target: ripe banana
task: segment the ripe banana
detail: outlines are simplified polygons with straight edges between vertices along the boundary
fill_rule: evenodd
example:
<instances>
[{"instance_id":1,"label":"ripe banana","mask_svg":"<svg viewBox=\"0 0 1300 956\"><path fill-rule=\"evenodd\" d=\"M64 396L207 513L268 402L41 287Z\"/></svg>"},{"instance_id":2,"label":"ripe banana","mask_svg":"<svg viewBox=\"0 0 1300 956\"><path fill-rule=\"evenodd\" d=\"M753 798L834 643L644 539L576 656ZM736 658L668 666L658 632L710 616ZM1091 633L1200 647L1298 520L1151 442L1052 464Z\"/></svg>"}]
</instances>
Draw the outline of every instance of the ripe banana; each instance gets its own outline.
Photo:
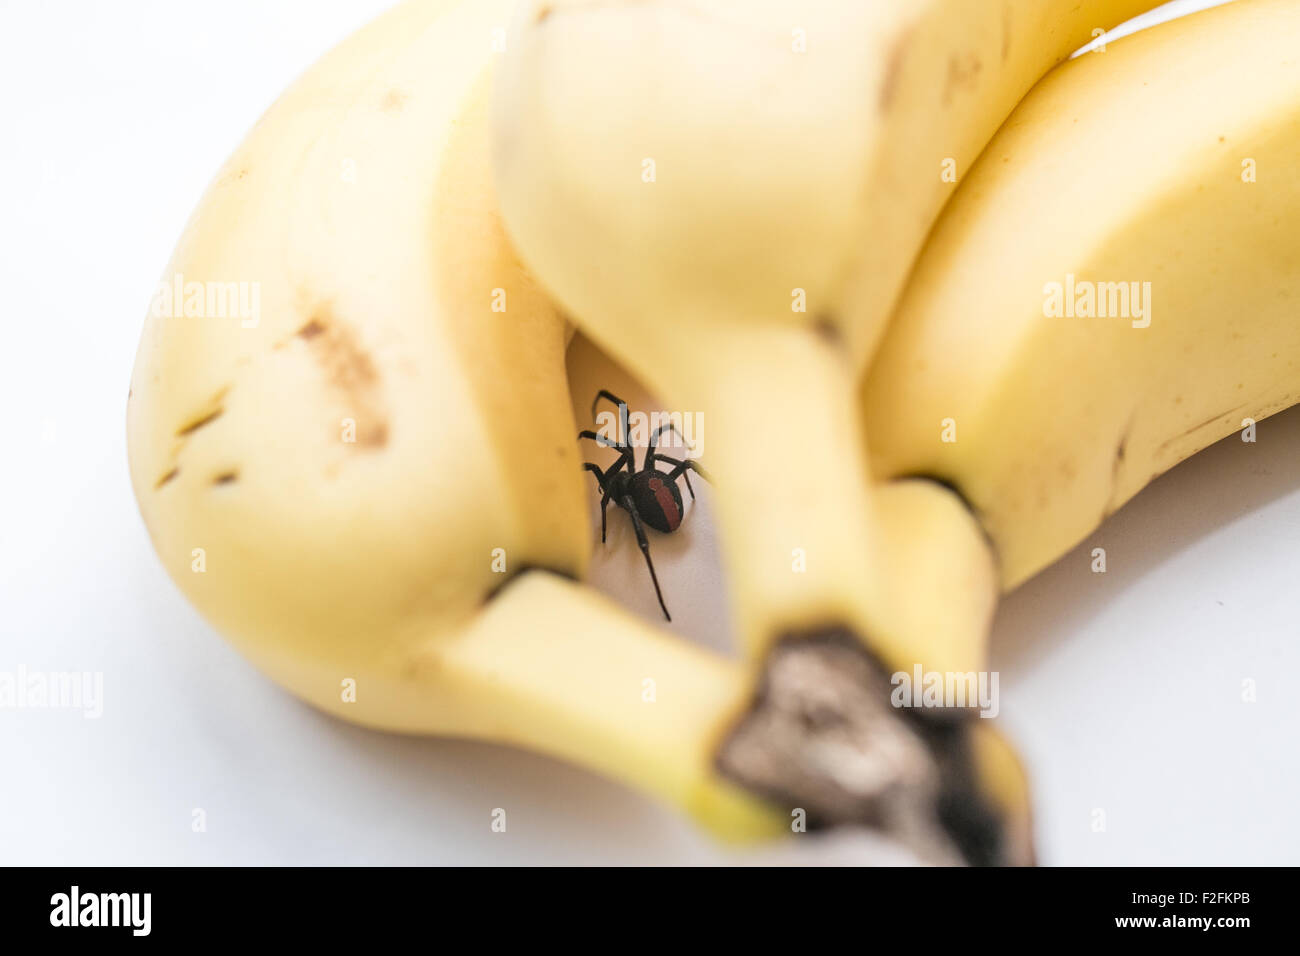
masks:
<instances>
[{"instance_id":1,"label":"ripe banana","mask_svg":"<svg viewBox=\"0 0 1300 956\"><path fill-rule=\"evenodd\" d=\"M592 541L564 366L565 323L519 267L500 227L490 180L487 110L494 31L507 23L508 0L416 1L397 7L323 58L273 106L221 171L184 232L162 284L183 294L146 320L128 403L128 444L133 487L156 548L171 577L210 622L278 682L309 702L344 719L389 730L479 737L528 747L577 762L681 805L726 836L752 836L782 829L786 814L721 779L713 765L717 740L746 701L749 680L737 665L642 624L569 578L583 574ZM203 313L232 282L258 305L255 316Z\"/></svg>"},{"instance_id":2,"label":"ripe banana","mask_svg":"<svg viewBox=\"0 0 1300 956\"><path fill-rule=\"evenodd\" d=\"M1158 475L1203 447L1300 400L1300 110L1300 7L1291 0L1240 0L1129 36L1058 69L1031 93L995 138L946 210L927 245L861 393L877 477L933 476L958 489L988 534L1004 588L1010 589L1066 552Z\"/></svg>"},{"instance_id":3,"label":"ripe banana","mask_svg":"<svg viewBox=\"0 0 1300 956\"><path fill-rule=\"evenodd\" d=\"M926 233L952 187L942 177L946 159L963 171L1032 83L1091 34L1151 5L1150 0L1027 0L990 5L948 0L920 2L614 2L529 0L516 18L495 87L494 161L505 223L524 260L588 334L674 407L708 420L708 465L719 481L718 505L739 633L754 657L785 634L842 623L900 661L911 661L912 640L896 637L882 542L861 449L854 383Z\"/></svg>"},{"instance_id":4,"label":"ripe banana","mask_svg":"<svg viewBox=\"0 0 1300 956\"><path fill-rule=\"evenodd\" d=\"M704 417L736 629L750 658L771 661L773 648L791 640L809 645L809 672L833 666L841 640L857 640L880 657L867 670L980 670L992 595L968 580L941 608L901 574L908 567L927 580L961 566L957 554L991 566L982 531L947 490L933 484L908 487L906 513L933 525L957 515L941 536L900 541L893 502L871 492L855 386L918 249L959 174L964 171L1033 82L1092 35L1152 5L1151 0L1027 0L993 4L948 0L917 2L613 2L529 0L516 18L495 87L493 147L499 198L507 228L523 259L583 330L676 409ZM807 803L840 787L826 768L790 770L810 748L792 727L780 761L765 759L744 741L775 712L803 711L813 704L761 698L763 688L797 692L768 666L755 713L725 746L722 761L735 779ZM833 799L826 812L855 818L851 800ZM994 579L976 569L961 579ZM857 706L839 698L831 709Z\"/></svg>"}]
</instances>

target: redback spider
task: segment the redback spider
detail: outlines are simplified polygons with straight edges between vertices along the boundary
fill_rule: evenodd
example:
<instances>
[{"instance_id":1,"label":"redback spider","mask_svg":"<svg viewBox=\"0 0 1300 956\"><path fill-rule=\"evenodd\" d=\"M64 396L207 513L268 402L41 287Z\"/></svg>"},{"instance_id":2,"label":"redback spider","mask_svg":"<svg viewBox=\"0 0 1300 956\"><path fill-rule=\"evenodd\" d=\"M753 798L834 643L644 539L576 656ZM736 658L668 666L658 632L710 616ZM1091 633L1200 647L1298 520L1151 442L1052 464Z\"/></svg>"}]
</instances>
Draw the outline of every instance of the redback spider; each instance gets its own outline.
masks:
<instances>
[{"instance_id":1,"label":"redback spider","mask_svg":"<svg viewBox=\"0 0 1300 956\"><path fill-rule=\"evenodd\" d=\"M640 549L644 555L660 606L667 620L671 621L657 579L643 524L665 534L674 532L681 524L683 504L676 480L683 477L693 501L695 497L687 471L694 471L708 481L708 475L696 462L669 457L657 451L657 441L662 434L671 431L683 437L673 423L663 425L651 434L641 470L636 471L634 452L628 442L628 404L605 390L601 390L593 401L592 414L594 419L598 403L604 398L619 408L621 438L615 442L591 430L579 432L579 439L591 439L601 445L619 450L619 458L605 471L590 461L583 467L594 474L601 492L602 544L606 539L606 509L611 500L630 515ZM673 466L671 472L662 472L654 467L659 460Z\"/></svg>"}]
</instances>

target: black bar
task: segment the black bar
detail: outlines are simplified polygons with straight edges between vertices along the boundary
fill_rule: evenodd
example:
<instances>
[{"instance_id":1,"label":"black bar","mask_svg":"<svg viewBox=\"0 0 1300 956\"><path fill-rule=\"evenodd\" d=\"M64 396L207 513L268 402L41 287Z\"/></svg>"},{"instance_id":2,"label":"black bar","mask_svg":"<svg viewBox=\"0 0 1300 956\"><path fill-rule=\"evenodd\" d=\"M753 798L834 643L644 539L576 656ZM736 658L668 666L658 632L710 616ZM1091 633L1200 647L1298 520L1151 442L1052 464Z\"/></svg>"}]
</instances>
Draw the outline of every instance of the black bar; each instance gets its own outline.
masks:
<instances>
[{"instance_id":1,"label":"black bar","mask_svg":"<svg viewBox=\"0 0 1300 956\"><path fill-rule=\"evenodd\" d=\"M804 869L791 872L753 869L598 874L576 869L544 874L530 871L327 868L271 869L214 868L132 869L0 868L0 937L8 944L59 942L59 936L94 945L113 937L126 942L148 939L204 942L256 940L263 925L285 939L330 943L364 927L367 943L396 942L423 929L431 947L446 946L466 932L490 941L509 929L535 932L540 944L563 923L584 934L596 925L635 937L681 921L685 927L703 919L731 937L772 932L774 920L797 932L798 925L846 928L873 946L883 937L984 947L1022 938L1031 942L1098 938L1183 941L1200 938L1229 943L1256 929L1283 931L1291 921L1293 872L1271 869L1179 868L991 870L927 869ZM118 917L118 926L51 925L69 920L74 885L80 905L79 921L98 913ZM143 935L144 894L148 894L148 935ZM104 908L99 894L115 894ZM142 894L129 901L116 894Z\"/></svg>"}]
</instances>

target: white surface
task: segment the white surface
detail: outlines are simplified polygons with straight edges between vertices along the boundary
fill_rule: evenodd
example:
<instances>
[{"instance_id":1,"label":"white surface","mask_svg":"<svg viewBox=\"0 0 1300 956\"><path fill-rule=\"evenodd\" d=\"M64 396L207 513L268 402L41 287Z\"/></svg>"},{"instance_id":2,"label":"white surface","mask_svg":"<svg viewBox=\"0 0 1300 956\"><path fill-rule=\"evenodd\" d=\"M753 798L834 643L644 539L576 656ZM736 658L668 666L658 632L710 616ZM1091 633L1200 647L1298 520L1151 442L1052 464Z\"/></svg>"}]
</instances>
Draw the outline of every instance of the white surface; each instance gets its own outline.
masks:
<instances>
[{"instance_id":1,"label":"white surface","mask_svg":"<svg viewBox=\"0 0 1300 956\"><path fill-rule=\"evenodd\" d=\"M386 6L385 0L250 0L0 4L0 82L8 109L0 131L0 286L4 291L0 386L4 421L0 492L0 670L103 671L104 716L94 721L68 711L0 710L0 863L140 864L153 863L703 862L727 858L686 822L615 785L536 756L473 743L393 738L322 718L262 678L194 614L160 569L137 515L127 479L122 425L129 372L148 299L183 224L212 174L275 95L324 50ZM1290 413L1261 424L1256 446L1228 440L1160 481L1068 558L1006 601L995 629L1004 726L1021 745L1035 775L1041 857L1048 863L1296 863L1300 858L1297 722L1287 685L1300 668L1296 574L1300 554L1300 414ZM654 614L621 516L612 515L612 542L596 568L599 580ZM685 613L708 591L708 574L675 573L665 583L687 633L711 617ZM682 539L706 562L712 551L705 506ZM488 815L498 805L511 808L508 834L491 834ZM1106 546L1111 571L1092 575L1086 548ZM1241 702L1241 681L1257 681L1258 703ZM207 833L191 832L192 809L207 811ZM1106 811L1106 832L1092 832L1094 808Z\"/></svg>"}]
</instances>

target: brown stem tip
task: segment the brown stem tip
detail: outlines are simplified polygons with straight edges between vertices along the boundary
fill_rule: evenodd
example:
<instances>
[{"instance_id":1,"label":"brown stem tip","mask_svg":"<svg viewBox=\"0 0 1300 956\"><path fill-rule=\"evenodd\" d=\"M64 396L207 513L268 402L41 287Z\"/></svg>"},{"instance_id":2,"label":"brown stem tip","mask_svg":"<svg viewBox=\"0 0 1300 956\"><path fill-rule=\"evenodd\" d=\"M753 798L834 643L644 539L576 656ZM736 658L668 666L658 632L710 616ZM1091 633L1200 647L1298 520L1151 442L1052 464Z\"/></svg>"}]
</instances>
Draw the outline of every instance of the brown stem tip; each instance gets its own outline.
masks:
<instances>
[{"instance_id":1,"label":"brown stem tip","mask_svg":"<svg viewBox=\"0 0 1300 956\"><path fill-rule=\"evenodd\" d=\"M719 769L726 777L782 805L805 810L810 827L861 825L882 831L930 863L1006 864L1006 827L1002 815L984 795L976 777L971 741L971 715L936 714L916 708L897 708L891 702L891 674L846 628L829 628L805 634L786 636L775 645L768 658L754 704L724 742L716 758Z\"/></svg>"}]
</instances>

